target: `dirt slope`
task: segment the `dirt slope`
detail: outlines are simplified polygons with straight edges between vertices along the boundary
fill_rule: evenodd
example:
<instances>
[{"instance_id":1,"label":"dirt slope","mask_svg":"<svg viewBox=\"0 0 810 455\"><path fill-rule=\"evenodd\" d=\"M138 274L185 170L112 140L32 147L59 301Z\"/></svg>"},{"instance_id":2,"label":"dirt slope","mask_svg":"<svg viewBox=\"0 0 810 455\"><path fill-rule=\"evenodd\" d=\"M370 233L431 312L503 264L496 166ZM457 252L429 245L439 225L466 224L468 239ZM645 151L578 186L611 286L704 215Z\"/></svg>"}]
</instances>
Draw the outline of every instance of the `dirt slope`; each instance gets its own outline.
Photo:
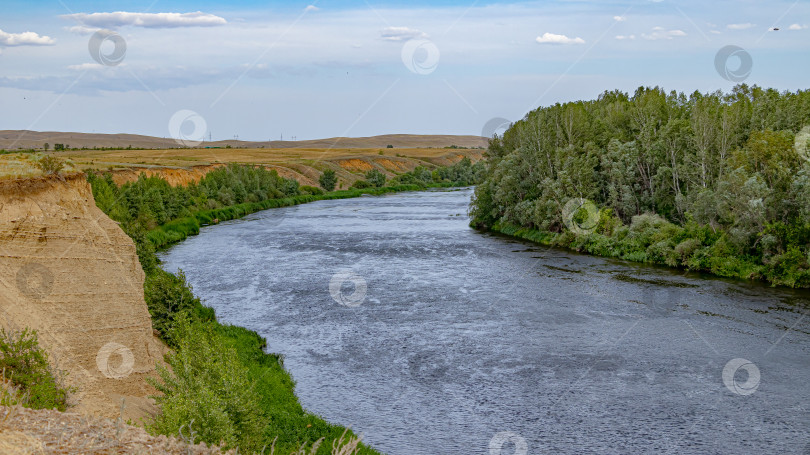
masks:
<instances>
[{"instance_id":1,"label":"dirt slope","mask_svg":"<svg viewBox=\"0 0 810 455\"><path fill-rule=\"evenodd\" d=\"M139 419L153 408L146 396L154 393L143 378L154 373L155 363L161 361L164 347L153 335L150 316L143 298L144 275L137 258L134 243L119 227L96 207L89 185L82 174L64 178L38 178L0 181L0 324L7 328L31 327L39 331L41 344L48 350L59 368L69 372L67 382L79 389L72 399L76 412L112 417L118 416L121 399L126 399L125 419Z\"/></svg>"},{"instance_id":2,"label":"dirt slope","mask_svg":"<svg viewBox=\"0 0 810 455\"><path fill-rule=\"evenodd\" d=\"M438 166L445 166L454 164L466 157L474 163L483 159L483 150L465 149L448 152L447 150L430 151L426 156L402 154L396 155L379 155L377 150L365 150L357 149L354 154L346 155L344 150L334 154L322 151L312 153L313 159L303 151L293 150L280 156L272 150L253 150L229 151L230 155L222 153L216 157L223 161L219 163L179 166L161 166L157 164L139 166L133 163L139 160L154 158L156 163L170 161L170 157L163 156L160 151L147 151L105 152L116 154L115 160L122 167L128 160L133 166L113 170L113 180L118 184L135 181L141 173L150 176L163 176L172 186L183 185L198 181L208 172L228 162L250 163L276 170L282 177L295 179L302 185L319 186L318 180L324 169L334 169L338 177L338 187L347 188L357 180L364 178L364 173L375 168L390 177L414 170L418 165L432 169ZM79 167L91 167L81 162L81 157L72 156L73 159L81 163ZM96 159L104 152L93 152ZM188 164L192 157L185 157ZM199 153L192 150L183 152ZM105 169L104 165L95 168Z\"/></svg>"}]
</instances>

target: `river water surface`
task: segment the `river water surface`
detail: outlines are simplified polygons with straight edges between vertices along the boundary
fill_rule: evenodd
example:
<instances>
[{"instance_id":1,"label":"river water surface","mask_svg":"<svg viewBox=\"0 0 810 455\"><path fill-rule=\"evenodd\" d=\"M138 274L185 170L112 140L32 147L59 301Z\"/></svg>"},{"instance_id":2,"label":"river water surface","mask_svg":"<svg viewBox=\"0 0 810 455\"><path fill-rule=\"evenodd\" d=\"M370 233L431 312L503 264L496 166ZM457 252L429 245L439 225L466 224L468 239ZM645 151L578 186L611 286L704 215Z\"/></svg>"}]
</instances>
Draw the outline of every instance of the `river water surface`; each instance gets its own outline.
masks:
<instances>
[{"instance_id":1,"label":"river water surface","mask_svg":"<svg viewBox=\"0 0 810 455\"><path fill-rule=\"evenodd\" d=\"M680 454L783 453L810 455L810 324L808 294L586 256L470 230L466 214L471 189L409 193L320 202L258 213L208 228L162 255L167 270L183 269L195 290L223 321L252 329L268 339L269 350L283 354L305 408L335 423L349 425L370 444L386 454L510 454L665 453Z\"/></svg>"}]
</instances>

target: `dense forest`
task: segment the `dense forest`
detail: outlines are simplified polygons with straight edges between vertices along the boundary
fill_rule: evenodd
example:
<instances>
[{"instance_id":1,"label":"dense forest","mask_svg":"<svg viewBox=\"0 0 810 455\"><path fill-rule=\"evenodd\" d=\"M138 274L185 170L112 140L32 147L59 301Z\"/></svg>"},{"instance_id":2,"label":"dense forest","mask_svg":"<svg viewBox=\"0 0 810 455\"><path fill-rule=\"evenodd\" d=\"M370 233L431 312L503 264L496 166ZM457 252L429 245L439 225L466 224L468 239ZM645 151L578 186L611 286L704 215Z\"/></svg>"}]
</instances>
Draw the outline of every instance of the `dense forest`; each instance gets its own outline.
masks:
<instances>
[{"instance_id":1,"label":"dense forest","mask_svg":"<svg viewBox=\"0 0 810 455\"><path fill-rule=\"evenodd\" d=\"M471 208L472 225L596 254L708 272L723 276L766 280L774 284L798 287L810 287L810 153L810 91L785 92L740 84L729 93L687 94L655 88L640 88L632 95L618 91L607 91L593 101L581 101L538 108L516 123L500 137L493 138L488 149L488 166L485 182L478 186Z\"/></svg>"}]
</instances>

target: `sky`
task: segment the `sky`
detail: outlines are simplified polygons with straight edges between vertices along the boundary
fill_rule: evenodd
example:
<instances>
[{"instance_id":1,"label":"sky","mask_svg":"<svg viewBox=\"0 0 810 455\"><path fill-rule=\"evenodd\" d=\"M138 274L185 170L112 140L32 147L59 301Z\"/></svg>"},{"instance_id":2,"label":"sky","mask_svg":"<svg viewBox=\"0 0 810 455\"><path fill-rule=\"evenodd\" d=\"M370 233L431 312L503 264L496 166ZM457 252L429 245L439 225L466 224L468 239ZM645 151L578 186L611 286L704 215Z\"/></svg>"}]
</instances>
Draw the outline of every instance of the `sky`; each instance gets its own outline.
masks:
<instances>
[{"instance_id":1,"label":"sky","mask_svg":"<svg viewBox=\"0 0 810 455\"><path fill-rule=\"evenodd\" d=\"M149 0L145 1L3 0L0 10L0 129L142 134L163 137L196 135L217 140L238 138L244 140L311 139L342 136L358 137L385 134L459 134L490 135L495 125L518 120L538 106L597 97L606 90L632 91L643 85L688 92L727 91L740 82L791 91L807 88L810 65L810 1L755 0L719 1L628 0L624 1L571 0L511 2L437 0L433 1L281 1Z\"/></svg>"}]
</instances>

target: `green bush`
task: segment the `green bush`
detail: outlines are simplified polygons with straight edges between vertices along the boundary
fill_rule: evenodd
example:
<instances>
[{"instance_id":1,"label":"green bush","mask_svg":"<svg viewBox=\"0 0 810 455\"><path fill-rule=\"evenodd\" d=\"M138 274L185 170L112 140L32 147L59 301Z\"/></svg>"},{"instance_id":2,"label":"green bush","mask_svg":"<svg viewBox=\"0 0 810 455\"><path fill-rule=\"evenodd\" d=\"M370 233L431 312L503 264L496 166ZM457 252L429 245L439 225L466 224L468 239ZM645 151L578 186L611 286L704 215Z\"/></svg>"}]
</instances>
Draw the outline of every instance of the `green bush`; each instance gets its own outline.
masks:
<instances>
[{"instance_id":1,"label":"green bush","mask_svg":"<svg viewBox=\"0 0 810 455\"><path fill-rule=\"evenodd\" d=\"M301 185L300 190L302 194L313 195L322 195L324 194L324 190L320 188L311 186L302 186Z\"/></svg>"},{"instance_id":2,"label":"green bush","mask_svg":"<svg viewBox=\"0 0 810 455\"><path fill-rule=\"evenodd\" d=\"M674 251L680 265L687 265L689 260L693 255L697 249L701 247L701 242L697 239L691 238L685 240L681 242L675 247Z\"/></svg>"},{"instance_id":3,"label":"green bush","mask_svg":"<svg viewBox=\"0 0 810 455\"><path fill-rule=\"evenodd\" d=\"M373 186L371 183L365 180L357 180L352 184L350 188L355 189L361 189L372 188Z\"/></svg>"},{"instance_id":4,"label":"green bush","mask_svg":"<svg viewBox=\"0 0 810 455\"><path fill-rule=\"evenodd\" d=\"M372 169L366 173L365 177L367 182L371 184L373 187L380 188L385 186L386 180L386 175L376 169Z\"/></svg>"},{"instance_id":5,"label":"green bush","mask_svg":"<svg viewBox=\"0 0 810 455\"><path fill-rule=\"evenodd\" d=\"M200 441L212 444L223 442L227 448L238 448L245 453L260 451L263 444L264 417L258 402L249 370L239 359L236 352L211 324L192 321L185 316L179 316L172 328L170 337L177 342L174 351L166 355L165 359L171 370L158 366L159 381L150 378L150 382L163 394L154 397L162 410L148 427L153 432L163 434L177 434L185 427L187 431L196 433Z\"/></svg>"},{"instance_id":6,"label":"green bush","mask_svg":"<svg viewBox=\"0 0 810 455\"><path fill-rule=\"evenodd\" d=\"M21 331L8 331L0 328L0 374L3 382L11 387L13 391L0 390L0 404L8 406L17 404L34 409L57 409L61 411L66 411L68 394L73 392L73 388L65 387L62 382L67 373L55 370L50 366L47 353L39 346L37 332L26 327Z\"/></svg>"},{"instance_id":7,"label":"green bush","mask_svg":"<svg viewBox=\"0 0 810 455\"><path fill-rule=\"evenodd\" d=\"M181 269L176 276L161 269L157 269L152 273L147 275L144 286L144 295L152 320L153 328L157 330L168 344L173 347L177 345L177 340L172 338L172 328L178 316L184 313L190 313L195 316L195 320L204 321L211 321L215 319L213 309L203 306L198 298L194 294Z\"/></svg>"}]
</instances>

